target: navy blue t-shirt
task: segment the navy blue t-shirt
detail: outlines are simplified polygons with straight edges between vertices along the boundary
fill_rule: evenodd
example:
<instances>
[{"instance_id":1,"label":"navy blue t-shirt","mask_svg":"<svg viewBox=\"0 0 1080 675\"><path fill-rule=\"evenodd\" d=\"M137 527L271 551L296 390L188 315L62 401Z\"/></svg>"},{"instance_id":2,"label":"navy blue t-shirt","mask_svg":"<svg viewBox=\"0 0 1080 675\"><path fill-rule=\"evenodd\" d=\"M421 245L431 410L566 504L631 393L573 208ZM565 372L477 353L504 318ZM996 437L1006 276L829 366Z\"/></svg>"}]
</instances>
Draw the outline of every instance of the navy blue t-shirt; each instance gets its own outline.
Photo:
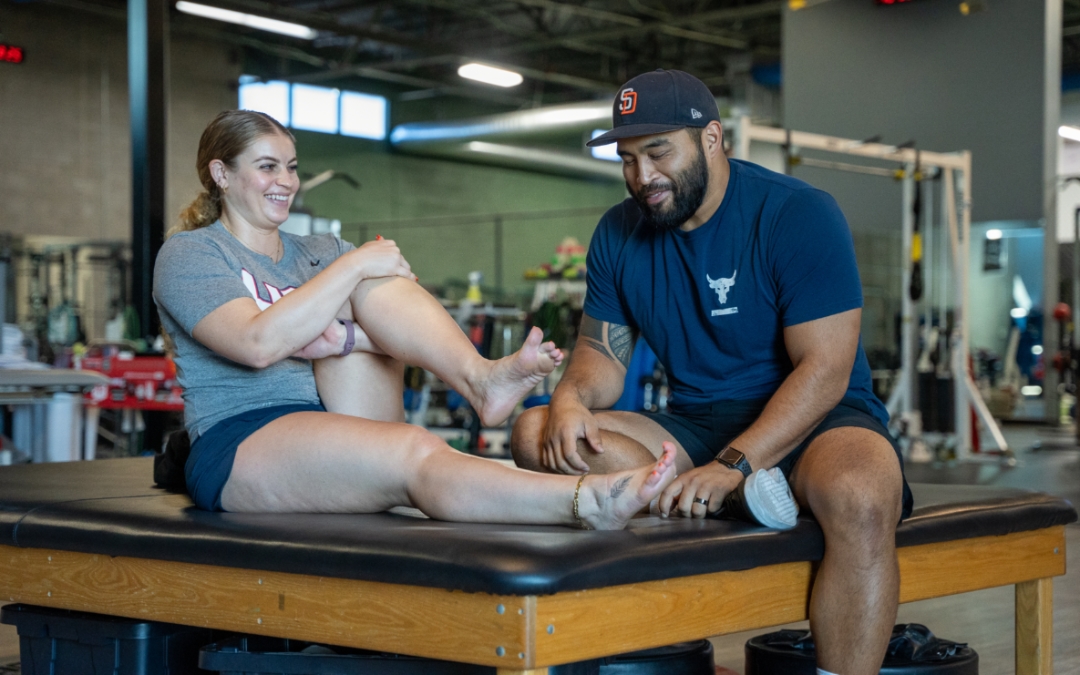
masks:
<instances>
[{"instance_id":1,"label":"navy blue t-shirt","mask_svg":"<svg viewBox=\"0 0 1080 675\"><path fill-rule=\"evenodd\" d=\"M730 159L730 177L722 203L709 221L693 231L658 231L648 224L636 203L630 198L606 212L594 233L587 257L588 287L584 310L591 318L637 328L668 370L674 408L727 400L768 399L793 370L783 339L783 328L861 307L863 302L852 237L844 216L832 196L806 183L747 162ZM860 341L846 396L864 400L879 421L887 425L888 413L873 393L870 369Z\"/></svg>"}]
</instances>

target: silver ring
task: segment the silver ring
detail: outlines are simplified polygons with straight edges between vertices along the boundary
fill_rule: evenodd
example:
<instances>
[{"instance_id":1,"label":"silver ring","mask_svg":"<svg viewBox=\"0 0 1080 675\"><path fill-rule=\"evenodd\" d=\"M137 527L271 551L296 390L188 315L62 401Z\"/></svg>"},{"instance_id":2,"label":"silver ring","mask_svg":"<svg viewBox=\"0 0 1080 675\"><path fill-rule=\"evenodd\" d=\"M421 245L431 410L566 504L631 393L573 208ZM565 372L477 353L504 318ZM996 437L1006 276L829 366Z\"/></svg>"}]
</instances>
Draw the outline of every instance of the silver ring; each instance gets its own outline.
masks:
<instances>
[{"instance_id":1,"label":"silver ring","mask_svg":"<svg viewBox=\"0 0 1080 675\"><path fill-rule=\"evenodd\" d=\"M694 498L692 503L700 504L707 507L709 503L709 499L698 498Z\"/></svg>"}]
</instances>

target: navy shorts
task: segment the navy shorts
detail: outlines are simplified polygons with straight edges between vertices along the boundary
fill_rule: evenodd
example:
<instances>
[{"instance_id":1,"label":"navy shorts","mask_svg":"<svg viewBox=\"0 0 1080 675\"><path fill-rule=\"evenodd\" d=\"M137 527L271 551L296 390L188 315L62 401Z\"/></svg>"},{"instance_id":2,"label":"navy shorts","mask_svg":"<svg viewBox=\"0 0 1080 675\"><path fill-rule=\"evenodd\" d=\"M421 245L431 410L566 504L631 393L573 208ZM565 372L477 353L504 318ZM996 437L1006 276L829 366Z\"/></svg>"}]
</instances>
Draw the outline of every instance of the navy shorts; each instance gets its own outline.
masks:
<instances>
[{"instance_id":1,"label":"navy shorts","mask_svg":"<svg viewBox=\"0 0 1080 675\"><path fill-rule=\"evenodd\" d=\"M192 442L190 454L185 465L185 475L188 492L198 507L205 510L222 511L221 497L223 489L230 475L238 446L257 430L279 418L292 413L312 411L325 412L325 408L320 404L287 404L249 410L219 422Z\"/></svg>"},{"instance_id":2,"label":"navy shorts","mask_svg":"<svg viewBox=\"0 0 1080 675\"><path fill-rule=\"evenodd\" d=\"M680 443L696 466L703 466L714 460L716 455L759 417L767 401L768 400L735 400L677 408L664 413L639 413L658 423ZM776 465L789 478L798 459L813 440L826 431L841 427L855 427L868 429L877 433L888 441L894 449L903 474L903 459L899 446L886 429L871 412L869 406L859 398L845 397L805 439ZM902 520L910 516L913 506L913 497L904 477L902 499Z\"/></svg>"}]
</instances>

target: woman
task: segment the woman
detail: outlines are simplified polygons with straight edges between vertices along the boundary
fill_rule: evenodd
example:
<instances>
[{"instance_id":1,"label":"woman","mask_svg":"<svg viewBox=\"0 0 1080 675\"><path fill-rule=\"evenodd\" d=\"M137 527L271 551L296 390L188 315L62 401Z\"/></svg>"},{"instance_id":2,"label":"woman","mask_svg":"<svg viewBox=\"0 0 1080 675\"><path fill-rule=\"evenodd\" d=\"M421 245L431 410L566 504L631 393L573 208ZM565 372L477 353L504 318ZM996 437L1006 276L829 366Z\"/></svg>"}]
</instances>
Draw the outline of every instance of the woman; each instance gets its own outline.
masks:
<instances>
[{"instance_id":1,"label":"woman","mask_svg":"<svg viewBox=\"0 0 1080 675\"><path fill-rule=\"evenodd\" d=\"M196 168L205 191L182 213L181 224L161 249L155 269L154 293L164 328L173 341L192 447L186 470L188 489L200 508L255 512L379 512L398 505L415 506L433 518L462 521L569 524L598 529L621 528L674 478L673 445L655 465L637 471L585 477L541 475L458 453L423 428L405 424L402 403L403 363L412 363L435 373L469 400L486 425L505 421L519 400L560 363L563 355L534 328L520 352L495 362L483 359L437 301L416 284L410 268L393 242L380 239L355 248L330 235L299 237L278 232L299 186L293 136L270 116L248 111L227 111L211 121L200 141Z\"/></svg>"}]
</instances>

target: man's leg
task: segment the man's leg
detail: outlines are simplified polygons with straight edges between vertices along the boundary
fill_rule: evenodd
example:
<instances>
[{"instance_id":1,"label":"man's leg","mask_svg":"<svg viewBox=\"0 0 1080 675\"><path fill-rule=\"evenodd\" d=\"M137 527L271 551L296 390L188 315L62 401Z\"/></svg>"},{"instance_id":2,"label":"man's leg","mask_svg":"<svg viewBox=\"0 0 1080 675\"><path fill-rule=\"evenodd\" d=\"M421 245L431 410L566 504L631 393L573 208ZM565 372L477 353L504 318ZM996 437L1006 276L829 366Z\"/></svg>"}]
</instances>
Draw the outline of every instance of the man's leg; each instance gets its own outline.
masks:
<instances>
[{"instance_id":1,"label":"man's leg","mask_svg":"<svg viewBox=\"0 0 1080 675\"><path fill-rule=\"evenodd\" d=\"M902 509L902 471L894 450L887 440L869 429L842 426L825 432L813 440L796 464L790 479L797 499L815 515L825 535L825 553L816 577L810 603L810 623L817 647L818 667L839 675L866 675L879 672L896 616L899 586L899 573L895 545L895 531Z\"/></svg>"},{"instance_id":2,"label":"man's leg","mask_svg":"<svg viewBox=\"0 0 1080 675\"><path fill-rule=\"evenodd\" d=\"M676 468L680 474L693 468L693 462L678 440L658 423L643 415L630 412L614 411L597 411L595 416L601 430L601 439L604 449L604 454L596 453L587 443L579 440L578 447L579 456L589 465L591 473L609 473L631 469L652 464L662 453L662 443L673 442L677 447ZM516 420L511 439L511 449L516 465L534 471L549 472L541 463L541 441L548 414L547 405L528 409Z\"/></svg>"}]
</instances>

